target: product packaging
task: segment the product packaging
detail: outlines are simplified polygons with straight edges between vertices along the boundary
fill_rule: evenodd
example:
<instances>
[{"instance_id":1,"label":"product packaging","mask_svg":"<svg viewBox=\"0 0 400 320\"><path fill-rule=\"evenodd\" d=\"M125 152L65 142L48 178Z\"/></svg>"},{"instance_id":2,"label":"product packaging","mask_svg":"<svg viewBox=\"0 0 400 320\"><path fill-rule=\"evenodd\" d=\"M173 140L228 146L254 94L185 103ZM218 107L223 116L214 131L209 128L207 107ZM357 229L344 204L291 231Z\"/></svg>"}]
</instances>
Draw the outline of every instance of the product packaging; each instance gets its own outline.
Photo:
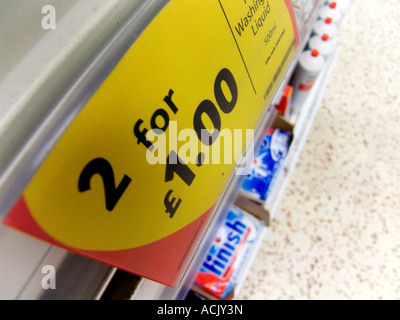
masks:
<instances>
[{"instance_id":1,"label":"product packaging","mask_svg":"<svg viewBox=\"0 0 400 320\"><path fill-rule=\"evenodd\" d=\"M260 200L266 200L273 186L277 174L283 163L289 149L291 134L282 130L276 129L270 129L263 141L262 145L257 154L250 170L250 172L245 179L242 185L242 192L253 197L254 198Z\"/></svg>"},{"instance_id":2,"label":"product packaging","mask_svg":"<svg viewBox=\"0 0 400 320\"><path fill-rule=\"evenodd\" d=\"M336 37L338 29L334 22L332 18L329 17L325 19L318 19L313 25L312 31L312 35L319 35L321 36L327 33L329 37L332 38Z\"/></svg>"},{"instance_id":3,"label":"product packaging","mask_svg":"<svg viewBox=\"0 0 400 320\"><path fill-rule=\"evenodd\" d=\"M324 5L319 11L318 16L320 19L325 20L328 18L332 18L334 24L335 23L338 27L343 17L343 16L342 12L338 9L337 4L336 2L332 2L332 3Z\"/></svg>"},{"instance_id":4,"label":"product packaging","mask_svg":"<svg viewBox=\"0 0 400 320\"><path fill-rule=\"evenodd\" d=\"M289 85L288 84L285 88L280 101L275 107L277 110L279 115L287 119L289 118L291 111L291 100L293 92L293 87Z\"/></svg>"},{"instance_id":5,"label":"product packaging","mask_svg":"<svg viewBox=\"0 0 400 320\"><path fill-rule=\"evenodd\" d=\"M326 60L330 57L337 47L338 46L338 42L336 36L335 38L331 38L328 34L325 34L321 36L320 35L316 35L310 38L308 42L308 49L311 50L318 50L318 51Z\"/></svg>"},{"instance_id":6,"label":"product packaging","mask_svg":"<svg viewBox=\"0 0 400 320\"><path fill-rule=\"evenodd\" d=\"M351 5L351 0L328 0L327 3L328 4L335 3L337 4L337 8L341 11L343 15L348 11Z\"/></svg>"},{"instance_id":7,"label":"product packaging","mask_svg":"<svg viewBox=\"0 0 400 320\"><path fill-rule=\"evenodd\" d=\"M308 95L314 84L319 74L322 70L325 63L325 59L320 54L318 50L314 49L315 50L307 50L301 53L298 64L294 73L292 80L292 84L294 88L293 96L292 101L292 116L297 116Z\"/></svg>"},{"instance_id":8,"label":"product packaging","mask_svg":"<svg viewBox=\"0 0 400 320\"><path fill-rule=\"evenodd\" d=\"M235 206L231 207L211 246L207 255L204 260L198 273L196 276L194 288L199 288L218 299L225 299L232 294L237 278L249 252L257 237L264 223L245 211Z\"/></svg>"}]
</instances>

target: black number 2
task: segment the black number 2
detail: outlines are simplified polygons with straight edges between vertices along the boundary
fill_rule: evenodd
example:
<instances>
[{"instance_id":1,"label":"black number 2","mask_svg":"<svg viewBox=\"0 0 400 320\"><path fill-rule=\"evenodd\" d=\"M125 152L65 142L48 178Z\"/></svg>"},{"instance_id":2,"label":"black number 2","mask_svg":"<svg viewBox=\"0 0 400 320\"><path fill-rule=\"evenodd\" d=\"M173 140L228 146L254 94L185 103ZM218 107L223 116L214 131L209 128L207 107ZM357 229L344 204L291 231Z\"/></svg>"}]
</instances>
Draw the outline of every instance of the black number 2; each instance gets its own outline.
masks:
<instances>
[{"instance_id":1,"label":"black number 2","mask_svg":"<svg viewBox=\"0 0 400 320\"><path fill-rule=\"evenodd\" d=\"M102 177L104 185L106 205L106 209L109 211L112 211L131 182L131 178L125 175L119 185L115 188L115 181L113 169L108 161L102 158L97 158L88 163L82 172L79 179L78 188L80 192L83 192L91 189L90 182L93 175L98 174Z\"/></svg>"}]
</instances>

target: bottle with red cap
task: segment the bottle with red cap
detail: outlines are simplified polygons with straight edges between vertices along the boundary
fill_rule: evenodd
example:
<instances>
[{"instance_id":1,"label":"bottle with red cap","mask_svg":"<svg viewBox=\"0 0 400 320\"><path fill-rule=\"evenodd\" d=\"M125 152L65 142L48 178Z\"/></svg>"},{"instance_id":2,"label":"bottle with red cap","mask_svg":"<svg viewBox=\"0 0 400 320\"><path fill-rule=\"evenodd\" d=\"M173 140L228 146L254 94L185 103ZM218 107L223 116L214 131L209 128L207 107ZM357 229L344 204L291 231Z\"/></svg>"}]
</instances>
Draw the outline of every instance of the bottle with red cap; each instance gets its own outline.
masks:
<instances>
[{"instance_id":1,"label":"bottle with red cap","mask_svg":"<svg viewBox=\"0 0 400 320\"><path fill-rule=\"evenodd\" d=\"M318 50L321 55L327 60L332 54L335 50L337 48L338 42L336 37L332 38L327 34L323 34L322 36L318 35L312 36L308 42L308 49L313 50Z\"/></svg>"},{"instance_id":2,"label":"bottle with red cap","mask_svg":"<svg viewBox=\"0 0 400 320\"><path fill-rule=\"evenodd\" d=\"M323 20L322 19L318 19L314 24L312 30L312 35L318 35L322 36L322 35L326 34L331 38L335 38L337 34L338 28L334 23L332 18L329 17Z\"/></svg>"},{"instance_id":3,"label":"bottle with red cap","mask_svg":"<svg viewBox=\"0 0 400 320\"><path fill-rule=\"evenodd\" d=\"M294 89L292 99L292 113L291 117L296 118L316 80L318 76L322 70L325 64L325 58L321 55L317 49L313 50L306 50L301 53L299 59L298 64L294 73L291 83Z\"/></svg>"},{"instance_id":4,"label":"bottle with red cap","mask_svg":"<svg viewBox=\"0 0 400 320\"><path fill-rule=\"evenodd\" d=\"M318 16L320 19L324 20L328 18L332 18L333 23L335 23L338 27L340 23L343 17L343 16L342 12L338 9L337 4L337 2L332 2L329 4L327 4L321 7Z\"/></svg>"},{"instance_id":5,"label":"bottle with red cap","mask_svg":"<svg viewBox=\"0 0 400 320\"><path fill-rule=\"evenodd\" d=\"M351 0L327 0L326 3L329 4L334 3L335 1L337 9L341 11L342 15L345 15L346 13L349 9L351 5Z\"/></svg>"}]
</instances>

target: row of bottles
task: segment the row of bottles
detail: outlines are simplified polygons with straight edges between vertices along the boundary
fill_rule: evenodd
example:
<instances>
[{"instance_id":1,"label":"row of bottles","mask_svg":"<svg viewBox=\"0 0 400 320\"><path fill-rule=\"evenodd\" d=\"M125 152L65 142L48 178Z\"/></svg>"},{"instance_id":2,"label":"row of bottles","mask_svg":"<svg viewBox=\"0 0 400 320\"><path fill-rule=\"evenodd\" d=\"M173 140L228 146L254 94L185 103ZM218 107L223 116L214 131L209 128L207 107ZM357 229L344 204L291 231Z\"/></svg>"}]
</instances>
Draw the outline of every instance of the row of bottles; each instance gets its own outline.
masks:
<instances>
[{"instance_id":1,"label":"row of bottles","mask_svg":"<svg viewBox=\"0 0 400 320\"><path fill-rule=\"evenodd\" d=\"M344 15L349 9L351 4L351 0L328 0L321 8L319 12L317 21L314 23L311 36L304 51L300 54L299 61L291 81L293 88L291 111L291 117L295 120L311 90L318 76L322 70L326 62L338 46L337 32Z\"/></svg>"}]
</instances>

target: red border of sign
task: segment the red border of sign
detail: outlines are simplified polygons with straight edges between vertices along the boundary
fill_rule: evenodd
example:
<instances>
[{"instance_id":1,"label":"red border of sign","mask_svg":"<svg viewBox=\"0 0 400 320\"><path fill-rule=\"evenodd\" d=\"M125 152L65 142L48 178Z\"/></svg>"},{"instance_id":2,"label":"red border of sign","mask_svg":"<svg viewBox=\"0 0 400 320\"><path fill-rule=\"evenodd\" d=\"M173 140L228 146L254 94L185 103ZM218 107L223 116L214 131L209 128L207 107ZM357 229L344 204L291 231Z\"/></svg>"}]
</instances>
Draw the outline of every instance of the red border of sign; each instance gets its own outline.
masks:
<instances>
[{"instance_id":1,"label":"red border of sign","mask_svg":"<svg viewBox=\"0 0 400 320\"><path fill-rule=\"evenodd\" d=\"M110 251L95 251L78 249L64 245L47 234L37 223L33 218L23 197L21 197L10 212L3 221L3 223L16 229L67 250L90 258L97 261L108 264L107 261L112 261L112 266L125 271L132 273L130 270L135 269L134 274L148 278L147 274L152 274L156 278L150 280L166 279L164 285L173 286L177 285L183 272L182 268L186 268L188 260L196 246L198 240L209 221L214 210L214 206L208 210L198 218L188 225L174 233L152 243L131 249ZM151 264L148 259L149 253L157 252L157 255L152 254ZM18 226L14 223L18 220Z\"/></svg>"},{"instance_id":2,"label":"red border of sign","mask_svg":"<svg viewBox=\"0 0 400 320\"><path fill-rule=\"evenodd\" d=\"M297 27L296 19L295 18L293 8L291 2L291 0L285 0L285 3L286 5L292 21L292 23L295 39L296 49L300 42L300 36Z\"/></svg>"}]
</instances>

